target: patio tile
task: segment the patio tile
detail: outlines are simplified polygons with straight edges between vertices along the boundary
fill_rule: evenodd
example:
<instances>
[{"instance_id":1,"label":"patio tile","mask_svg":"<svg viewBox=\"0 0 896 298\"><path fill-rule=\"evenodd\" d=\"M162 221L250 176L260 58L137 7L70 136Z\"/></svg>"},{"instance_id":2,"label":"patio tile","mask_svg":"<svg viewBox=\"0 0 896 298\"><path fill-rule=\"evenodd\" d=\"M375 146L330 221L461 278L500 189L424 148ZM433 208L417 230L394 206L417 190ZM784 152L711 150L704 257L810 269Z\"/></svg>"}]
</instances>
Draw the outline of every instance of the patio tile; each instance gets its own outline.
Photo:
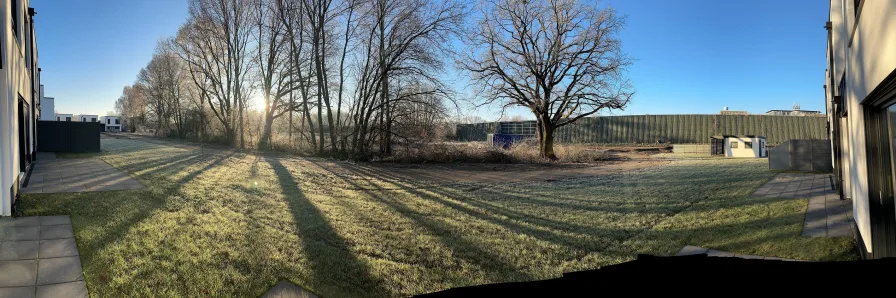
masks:
<instances>
[{"instance_id":1,"label":"patio tile","mask_svg":"<svg viewBox=\"0 0 896 298\"><path fill-rule=\"evenodd\" d=\"M38 247L39 241L13 241L9 242L0 242L0 261L24 260L37 259L38 255Z\"/></svg>"},{"instance_id":2,"label":"patio tile","mask_svg":"<svg viewBox=\"0 0 896 298\"><path fill-rule=\"evenodd\" d=\"M38 217L2 217L0 220L0 227L5 226L16 226L20 227L29 226L38 226L39 222Z\"/></svg>"},{"instance_id":3,"label":"patio tile","mask_svg":"<svg viewBox=\"0 0 896 298\"><path fill-rule=\"evenodd\" d=\"M745 259L764 259L765 257L755 255L743 254L735 254L734 257Z\"/></svg>"},{"instance_id":4,"label":"patio tile","mask_svg":"<svg viewBox=\"0 0 896 298\"><path fill-rule=\"evenodd\" d=\"M72 282L58 284L37 286L37 298L62 298L71 297L73 298L88 297L88 293L85 281L78 281Z\"/></svg>"},{"instance_id":5,"label":"patio tile","mask_svg":"<svg viewBox=\"0 0 896 298\"><path fill-rule=\"evenodd\" d=\"M37 260L21 260L19 261L0 261L0 287L12 287L31 286L35 285L38 267L37 264Z\"/></svg>"},{"instance_id":6,"label":"patio tile","mask_svg":"<svg viewBox=\"0 0 896 298\"><path fill-rule=\"evenodd\" d=\"M263 298L317 298L317 296L290 282L285 280L281 280L264 295Z\"/></svg>"},{"instance_id":7,"label":"patio tile","mask_svg":"<svg viewBox=\"0 0 896 298\"><path fill-rule=\"evenodd\" d=\"M38 240L40 232L40 227L36 226L28 226L24 227L20 226L9 226L5 227L0 227L0 241L19 241L34 240Z\"/></svg>"},{"instance_id":8,"label":"patio tile","mask_svg":"<svg viewBox=\"0 0 896 298\"><path fill-rule=\"evenodd\" d=\"M61 215L63 216L43 216L39 217L40 221L40 224L44 226L49 225L69 225L71 224L70 217L66 215Z\"/></svg>"},{"instance_id":9,"label":"patio tile","mask_svg":"<svg viewBox=\"0 0 896 298\"><path fill-rule=\"evenodd\" d=\"M37 285L42 285L63 283L83 280L83 273L79 257L75 256L76 257L68 257L44 259L40 260L38 268Z\"/></svg>"},{"instance_id":10,"label":"patio tile","mask_svg":"<svg viewBox=\"0 0 896 298\"><path fill-rule=\"evenodd\" d=\"M28 287L14 287L0 288L0 298L31 298L35 297L35 287L30 286Z\"/></svg>"},{"instance_id":11,"label":"patio tile","mask_svg":"<svg viewBox=\"0 0 896 298\"><path fill-rule=\"evenodd\" d=\"M689 245L684 246L680 251L675 254L675 256L694 255L700 254L704 254L708 252L708 250L709 249L700 247Z\"/></svg>"},{"instance_id":12,"label":"patio tile","mask_svg":"<svg viewBox=\"0 0 896 298\"><path fill-rule=\"evenodd\" d=\"M40 234L40 240L45 240L67 238L74 238L73 230L71 225L55 225L53 226L45 226L41 227Z\"/></svg>"},{"instance_id":13,"label":"patio tile","mask_svg":"<svg viewBox=\"0 0 896 298\"><path fill-rule=\"evenodd\" d=\"M41 259L47 258L70 257L79 255L77 246L74 238L66 238L68 239L41 240L39 244L39 254Z\"/></svg>"},{"instance_id":14,"label":"patio tile","mask_svg":"<svg viewBox=\"0 0 896 298\"><path fill-rule=\"evenodd\" d=\"M707 251L707 255L711 257L732 257L736 254L732 252L721 251L712 249L711 249Z\"/></svg>"},{"instance_id":15,"label":"patio tile","mask_svg":"<svg viewBox=\"0 0 896 298\"><path fill-rule=\"evenodd\" d=\"M829 225L828 230L828 237L851 237L853 236L851 224L848 222L839 222L832 225Z\"/></svg>"}]
</instances>

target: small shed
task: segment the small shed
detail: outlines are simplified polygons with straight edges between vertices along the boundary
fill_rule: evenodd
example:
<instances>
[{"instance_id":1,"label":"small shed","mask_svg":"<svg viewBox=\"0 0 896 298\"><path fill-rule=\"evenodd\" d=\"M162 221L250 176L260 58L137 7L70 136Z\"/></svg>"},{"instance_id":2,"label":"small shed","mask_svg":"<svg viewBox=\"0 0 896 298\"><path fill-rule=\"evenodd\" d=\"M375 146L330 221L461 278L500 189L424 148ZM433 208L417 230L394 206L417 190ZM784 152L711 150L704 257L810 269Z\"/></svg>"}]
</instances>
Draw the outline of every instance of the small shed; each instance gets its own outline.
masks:
<instances>
[{"instance_id":1,"label":"small shed","mask_svg":"<svg viewBox=\"0 0 896 298\"><path fill-rule=\"evenodd\" d=\"M765 136L743 135L720 135L718 136L712 136L710 142L710 151L712 155L723 155L727 157L767 157L766 143L767 143Z\"/></svg>"}]
</instances>

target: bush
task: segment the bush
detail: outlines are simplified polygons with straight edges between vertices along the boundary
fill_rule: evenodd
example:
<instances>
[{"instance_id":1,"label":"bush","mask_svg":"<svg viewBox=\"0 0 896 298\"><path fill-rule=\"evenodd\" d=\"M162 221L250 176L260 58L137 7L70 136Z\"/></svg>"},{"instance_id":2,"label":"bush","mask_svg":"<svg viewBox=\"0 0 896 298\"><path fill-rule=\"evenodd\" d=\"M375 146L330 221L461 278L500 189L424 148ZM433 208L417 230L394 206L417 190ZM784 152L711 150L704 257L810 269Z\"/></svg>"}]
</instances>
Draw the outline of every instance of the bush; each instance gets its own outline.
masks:
<instances>
[{"instance_id":1,"label":"bush","mask_svg":"<svg viewBox=\"0 0 896 298\"><path fill-rule=\"evenodd\" d=\"M398 148L393 156L382 159L382 161L387 161L413 163L459 163L463 162L484 163L594 163L619 158L615 155L599 149L592 145L576 144L557 144L553 147L559 160L553 161L539 157L538 142L530 139L513 145L507 150L481 142L445 142L406 144Z\"/></svg>"}]
</instances>

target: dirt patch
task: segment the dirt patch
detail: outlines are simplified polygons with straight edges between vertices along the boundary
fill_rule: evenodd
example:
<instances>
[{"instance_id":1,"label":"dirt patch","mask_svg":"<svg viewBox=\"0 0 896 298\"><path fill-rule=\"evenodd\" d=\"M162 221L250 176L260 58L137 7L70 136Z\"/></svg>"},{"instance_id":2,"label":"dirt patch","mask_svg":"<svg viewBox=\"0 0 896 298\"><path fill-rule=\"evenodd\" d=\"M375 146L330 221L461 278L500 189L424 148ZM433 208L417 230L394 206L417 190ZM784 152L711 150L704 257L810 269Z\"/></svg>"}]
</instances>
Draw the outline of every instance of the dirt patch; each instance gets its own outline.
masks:
<instances>
[{"instance_id":1,"label":"dirt patch","mask_svg":"<svg viewBox=\"0 0 896 298\"><path fill-rule=\"evenodd\" d=\"M532 164L408 164L366 163L357 164L327 161L322 161L317 164L327 170L334 173L371 175L397 179L443 182L508 182L531 181L552 181L565 179L584 178L639 170L652 167L661 166L670 162L662 160L635 159L623 161L610 161L598 165L590 164L558 164L554 165Z\"/></svg>"}]
</instances>

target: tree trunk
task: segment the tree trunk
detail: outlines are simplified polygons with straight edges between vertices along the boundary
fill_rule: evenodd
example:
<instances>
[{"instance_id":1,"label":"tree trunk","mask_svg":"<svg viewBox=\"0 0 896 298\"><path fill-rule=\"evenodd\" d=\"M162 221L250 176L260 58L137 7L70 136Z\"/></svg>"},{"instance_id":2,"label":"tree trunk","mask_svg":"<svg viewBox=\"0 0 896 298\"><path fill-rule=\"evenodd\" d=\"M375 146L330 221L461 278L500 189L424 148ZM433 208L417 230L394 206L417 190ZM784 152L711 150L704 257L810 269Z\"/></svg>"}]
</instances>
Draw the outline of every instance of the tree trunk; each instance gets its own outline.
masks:
<instances>
[{"instance_id":1,"label":"tree trunk","mask_svg":"<svg viewBox=\"0 0 896 298\"><path fill-rule=\"evenodd\" d=\"M541 157L551 160L557 160L556 156L553 149L554 135L554 128L550 121L546 121L542 120L542 126L540 130L541 135L540 140L539 152Z\"/></svg>"}]
</instances>

